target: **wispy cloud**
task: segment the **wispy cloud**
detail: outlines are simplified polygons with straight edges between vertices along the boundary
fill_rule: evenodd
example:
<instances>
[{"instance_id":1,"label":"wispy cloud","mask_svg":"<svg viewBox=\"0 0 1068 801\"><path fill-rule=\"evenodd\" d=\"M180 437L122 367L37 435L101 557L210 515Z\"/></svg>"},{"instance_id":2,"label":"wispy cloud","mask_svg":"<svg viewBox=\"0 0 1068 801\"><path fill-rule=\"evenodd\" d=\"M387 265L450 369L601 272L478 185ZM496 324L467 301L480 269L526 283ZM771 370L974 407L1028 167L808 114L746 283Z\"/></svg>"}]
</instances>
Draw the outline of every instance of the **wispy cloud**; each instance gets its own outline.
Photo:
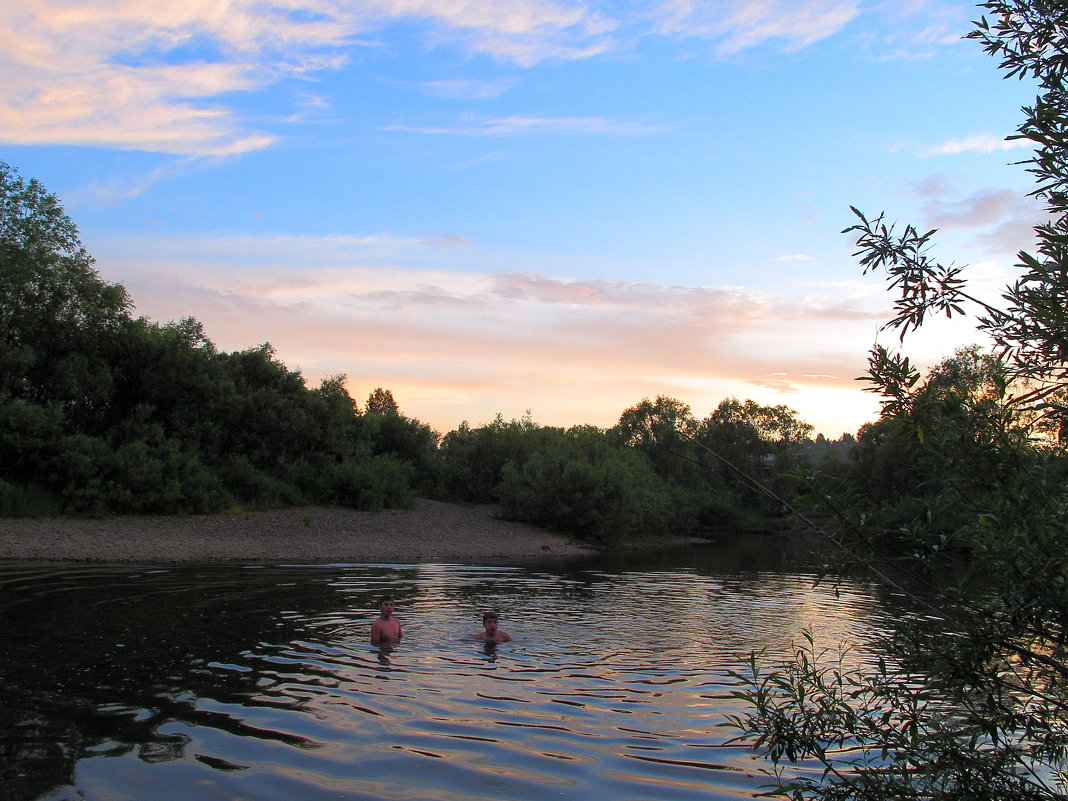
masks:
<instances>
[{"instance_id":1,"label":"wispy cloud","mask_svg":"<svg viewBox=\"0 0 1068 801\"><path fill-rule=\"evenodd\" d=\"M962 230L979 230L978 241L985 252L992 254L1014 254L1020 250L1030 249L1035 241L1034 226L1046 220L1048 216L1040 201L1032 197L1010 190L984 189L953 200L935 196L924 204L925 224L945 231Z\"/></svg>"},{"instance_id":2,"label":"wispy cloud","mask_svg":"<svg viewBox=\"0 0 1068 801\"><path fill-rule=\"evenodd\" d=\"M550 60L577 60L631 48L641 38L655 34L690 40L712 40L720 53L730 54L771 41L794 50L836 33L858 14L858 0L666 0L645 11L626 4L552 0L232 0L145 3L141 0L90 0L73 6L68 0L21 0L0 5L0 142L19 144L70 144L199 156L235 155L270 146L280 134L252 123L236 110L233 93L261 92L288 78L307 77L352 66L358 50L383 49L392 31L420 37L425 47L450 47L525 68ZM542 132L644 133L650 125L599 118L554 119L534 115L493 118L457 126L413 126L411 130L490 135ZM497 97L511 86L510 80L482 81L448 78L423 84L423 90L443 96L472 99ZM310 109L298 97L293 108L277 108L261 119L299 122ZM316 109L327 108L328 97L313 98Z\"/></svg>"},{"instance_id":3,"label":"wispy cloud","mask_svg":"<svg viewBox=\"0 0 1068 801\"><path fill-rule=\"evenodd\" d=\"M342 67L353 47L369 46L356 36L402 19L426 23L431 41L455 41L457 45L529 65L547 58L579 58L609 47L599 41L614 24L583 6L546 0L519 0L505 4L482 0L290 0L236 0L224 3L210 0L157 4L128 0L99 0L76 6L62 0L28 0L0 5L0 141L19 144L76 144L193 155L229 155L267 147L275 136L249 127L223 100L229 93L258 91L283 79Z\"/></svg>"},{"instance_id":4,"label":"wispy cloud","mask_svg":"<svg viewBox=\"0 0 1068 801\"><path fill-rule=\"evenodd\" d=\"M985 227L1012 217L1024 215L1034 215L1038 207L1033 199L1011 190L986 189L974 193L955 201L937 199L929 200L924 209L933 225L942 229L951 229Z\"/></svg>"},{"instance_id":5,"label":"wispy cloud","mask_svg":"<svg viewBox=\"0 0 1068 801\"><path fill-rule=\"evenodd\" d=\"M421 84L420 88L428 94L439 97L470 100L480 100L498 98L516 85L517 79L489 80L457 79L432 81Z\"/></svg>"},{"instance_id":6,"label":"wispy cloud","mask_svg":"<svg viewBox=\"0 0 1068 801\"><path fill-rule=\"evenodd\" d=\"M871 57L878 61L915 61L928 59L948 47L959 46L973 16L970 5L943 0L883 0L868 6L867 10L881 16L881 25L872 26L861 35Z\"/></svg>"},{"instance_id":7,"label":"wispy cloud","mask_svg":"<svg viewBox=\"0 0 1068 801\"><path fill-rule=\"evenodd\" d=\"M989 153L1011 150L1035 146L1032 141L1024 139L1015 139L1011 140L993 135L973 135L968 137L952 139L940 144L921 151L920 156L955 155L972 152L981 153Z\"/></svg>"},{"instance_id":8,"label":"wispy cloud","mask_svg":"<svg viewBox=\"0 0 1068 801\"><path fill-rule=\"evenodd\" d=\"M204 165L206 160L185 158L167 162L145 173L139 173L132 177L113 176L103 181L95 181L68 195L69 201L74 205L88 204L94 206L117 206L130 199L138 196L158 182L186 174Z\"/></svg>"},{"instance_id":9,"label":"wispy cloud","mask_svg":"<svg viewBox=\"0 0 1068 801\"><path fill-rule=\"evenodd\" d=\"M690 0L664 0L653 8L656 30L661 34L687 38L698 37L714 40L718 53L728 55L774 40L780 41L789 49L798 49L838 32L859 13L857 0L808 0L804 3L793 0L723 0L707 3Z\"/></svg>"},{"instance_id":10,"label":"wispy cloud","mask_svg":"<svg viewBox=\"0 0 1068 801\"><path fill-rule=\"evenodd\" d=\"M614 45L610 35L617 25L615 20L583 3L542 0L512 0L503 4L497 0L372 0L367 5L387 19L412 19L426 21L431 26L426 35L432 44L450 43L527 67L548 59L570 60L590 57L613 49Z\"/></svg>"},{"instance_id":11,"label":"wispy cloud","mask_svg":"<svg viewBox=\"0 0 1068 801\"><path fill-rule=\"evenodd\" d=\"M119 280L130 290L139 312L161 321L195 313L217 345L230 351L270 340L283 360L312 379L347 372L356 397L376 385L391 385L406 411L448 429L472 414L487 419L496 411L517 415L532 407L545 423L613 422L589 418L589 396L599 397L597 408L621 410L648 394L674 393L707 412L729 394L777 402L776 395L812 388L846 397L857 394L853 377L863 371L864 354L853 347L859 329L867 335L886 314L866 296L848 291L841 296L771 297L744 287L709 287L621 281L579 280L529 272L476 269L478 248L458 239L456 248L440 248L441 238L381 236L291 237L157 237L107 242L97 251L107 280ZM485 262L501 263L500 253Z\"/></svg>"},{"instance_id":12,"label":"wispy cloud","mask_svg":"<svg viewBox=\"0 0 1068 801\"><path fill-rule=\"evenodd\" d=\"M264 5L243 0L223 5L209 0L185 3L149 4L128 0L74 6L60 0L28 0L0 8L0 70L6 78L0 85L0 141L21 144L78 144L194 155L228 155L264 147L274 141L271 135L249 129L217 99L221 94L257 90L281 77L338 65L337 54L330 51L349 39L351 23L323 18L299 23L284 5Z\"/></svg>"},{"instance_id":13,"label":"wispy cloud","mask_svg":"<svg viewBox=\"0 0 1068 801\"><path fill-rule=\"evenodd\" d=\"M385 130L437 135L495 136L586 134L637 135L662 132L663 127L633 121L608 119L601 117L528 117L512 116L480 119L468 118L457 124L436 126L400 125L385 126Z\"/></svg>"}]
</instances>

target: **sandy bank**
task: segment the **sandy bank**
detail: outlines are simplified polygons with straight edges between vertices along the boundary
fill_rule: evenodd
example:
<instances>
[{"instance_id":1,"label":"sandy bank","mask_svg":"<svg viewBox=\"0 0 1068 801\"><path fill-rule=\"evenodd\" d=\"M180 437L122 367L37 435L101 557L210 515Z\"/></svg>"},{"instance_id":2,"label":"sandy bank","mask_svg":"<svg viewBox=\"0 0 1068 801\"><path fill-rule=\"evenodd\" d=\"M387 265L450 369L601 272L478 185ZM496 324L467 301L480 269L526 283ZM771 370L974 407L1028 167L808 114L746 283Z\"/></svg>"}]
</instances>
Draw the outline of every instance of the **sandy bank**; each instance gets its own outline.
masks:
<instances>
[{"instance_id":1,"label":"sandy bank","mask_svg":"<svg viewBox=\"0 0 1068 801\"><path fill-rule=\"evenodd\" d=\"M457 505L419 499L411 510L370 513L339 508L305 507L248 513L183 516L128 516L87 519L74 518L22 519L0 518L0 560L73 561L149 563L263 562L372 562L395 563L436 562L494 564L509 564L571 558L594 553L564 537L534 526L496 519L493 507Z\"/></svg>"}]
</instances>

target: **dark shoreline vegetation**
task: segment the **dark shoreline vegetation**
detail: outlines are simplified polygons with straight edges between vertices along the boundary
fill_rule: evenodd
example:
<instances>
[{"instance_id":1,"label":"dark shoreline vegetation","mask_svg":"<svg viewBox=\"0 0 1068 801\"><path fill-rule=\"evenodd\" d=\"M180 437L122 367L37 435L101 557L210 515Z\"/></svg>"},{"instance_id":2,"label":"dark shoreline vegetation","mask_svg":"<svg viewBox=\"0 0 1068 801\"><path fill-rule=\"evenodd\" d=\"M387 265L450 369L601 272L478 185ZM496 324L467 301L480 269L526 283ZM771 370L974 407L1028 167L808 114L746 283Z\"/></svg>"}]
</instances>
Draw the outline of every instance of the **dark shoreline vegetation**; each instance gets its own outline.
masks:
<instances>
[{"instance_id":1,"label":"dark shoreline vegetation","mask_svg":"<svg viewBox=\"0 0 1068 801\"><path fill-rule=\"evenodd\" d=\"M855 440L846 435L836 442L808 439L811 429L788 408L726 398L706 419L698 419L683 402L662 396L627 408L613 428L540 426L529 418L461 426L443 436L401 412L389 389L374 388L362 409L349 394L344 374L326 378L315 388L277 359L269 343L234 352L219 352L195 317L161 324L133 314L133 304L122 285L105 283L55 196L0 161L0 517L137 514L194 514L310 505L339 505L366 511L409 507L415 497L464 503L497 504L504 519L528 522L596 544L781 527L787 509L775 498L794 495L796 467L816 461L842 468Z\"/></svg>"}]
</instances>

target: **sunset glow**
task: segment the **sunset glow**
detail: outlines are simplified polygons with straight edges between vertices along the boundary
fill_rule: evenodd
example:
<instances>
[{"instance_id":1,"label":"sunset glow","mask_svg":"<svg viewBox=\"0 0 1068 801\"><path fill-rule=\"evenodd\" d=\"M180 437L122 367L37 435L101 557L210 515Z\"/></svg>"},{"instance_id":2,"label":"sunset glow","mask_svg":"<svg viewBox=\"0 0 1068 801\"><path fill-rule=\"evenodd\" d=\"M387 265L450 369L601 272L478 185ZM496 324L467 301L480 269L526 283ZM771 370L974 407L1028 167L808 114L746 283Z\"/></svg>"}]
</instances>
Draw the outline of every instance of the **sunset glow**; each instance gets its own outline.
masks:
<instances>
[{"instance_id":1,"label":"sunset glow","mask_svg":"<svg viewBox=\"0 0 1068 801\"><path fill-rule=\"evenodd\" d=\"M979 10L940 0L895 4L857 0L709 0L703 3L547 0L274 0L186 0L147 4L130 0L26 0L0 8L0 158L59 196L105 280L124 284L140 313L160 322L194 315L218 347L229 351L271 342L279 358L309 381L343 372L358 403L376 386L390 387L403 412L440 430L530 413L539 424L610 424L644 396L671 395L704 417L729 396L788 406L830 438L852 432L879 412L859 381L872 343L895 344L895 335L878 332L892 301L880 276L862 276L843 229L855 222L849 206L940 232L937 256L971 266L975 293L995 301L1039 216L1018 142L1006 142L1035 88L1003 76L975 43L961 40ZM914 360L927 365L976 338L964 325L936 325L905 346Z\"/></svg>"}]
</instances>

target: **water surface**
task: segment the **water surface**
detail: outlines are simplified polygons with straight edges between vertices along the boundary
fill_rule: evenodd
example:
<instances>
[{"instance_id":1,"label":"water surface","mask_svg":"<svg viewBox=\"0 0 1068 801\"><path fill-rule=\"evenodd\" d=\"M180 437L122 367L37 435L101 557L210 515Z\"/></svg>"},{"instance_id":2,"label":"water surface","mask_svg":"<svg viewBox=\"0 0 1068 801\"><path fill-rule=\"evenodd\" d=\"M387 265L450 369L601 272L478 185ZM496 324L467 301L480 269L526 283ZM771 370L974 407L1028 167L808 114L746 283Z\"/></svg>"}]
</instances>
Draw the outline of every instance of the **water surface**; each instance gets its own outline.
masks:
<instances>
[{"instance_id":1,"label":"water surface","mask_svg":"<svg viewBox=\"0 0 1068 801\"><path fill-rule=\"evenodd\" d=\"M787 653L805 627L813 628L819 643L865 645L884 618L883 605L866 584L848 584L839 591L813 586L812 574L792 566L783 541L767 540L749 548L709 548L697 553L530 568L435 565L306 565L137 567L0 565L0 603L4 656L0 665L0 782L9 801L250 801L552 799L747 799L764 785L763 764L722 726L726 715L739 709L729 671L742 669L750 651L765 649L767 661ZM382 593L395 596L406 637L393 653L382 653L366 641ZM485 608L495 608L515 641L493 647L472 640Z\"/></svg>"}]
</instances>

